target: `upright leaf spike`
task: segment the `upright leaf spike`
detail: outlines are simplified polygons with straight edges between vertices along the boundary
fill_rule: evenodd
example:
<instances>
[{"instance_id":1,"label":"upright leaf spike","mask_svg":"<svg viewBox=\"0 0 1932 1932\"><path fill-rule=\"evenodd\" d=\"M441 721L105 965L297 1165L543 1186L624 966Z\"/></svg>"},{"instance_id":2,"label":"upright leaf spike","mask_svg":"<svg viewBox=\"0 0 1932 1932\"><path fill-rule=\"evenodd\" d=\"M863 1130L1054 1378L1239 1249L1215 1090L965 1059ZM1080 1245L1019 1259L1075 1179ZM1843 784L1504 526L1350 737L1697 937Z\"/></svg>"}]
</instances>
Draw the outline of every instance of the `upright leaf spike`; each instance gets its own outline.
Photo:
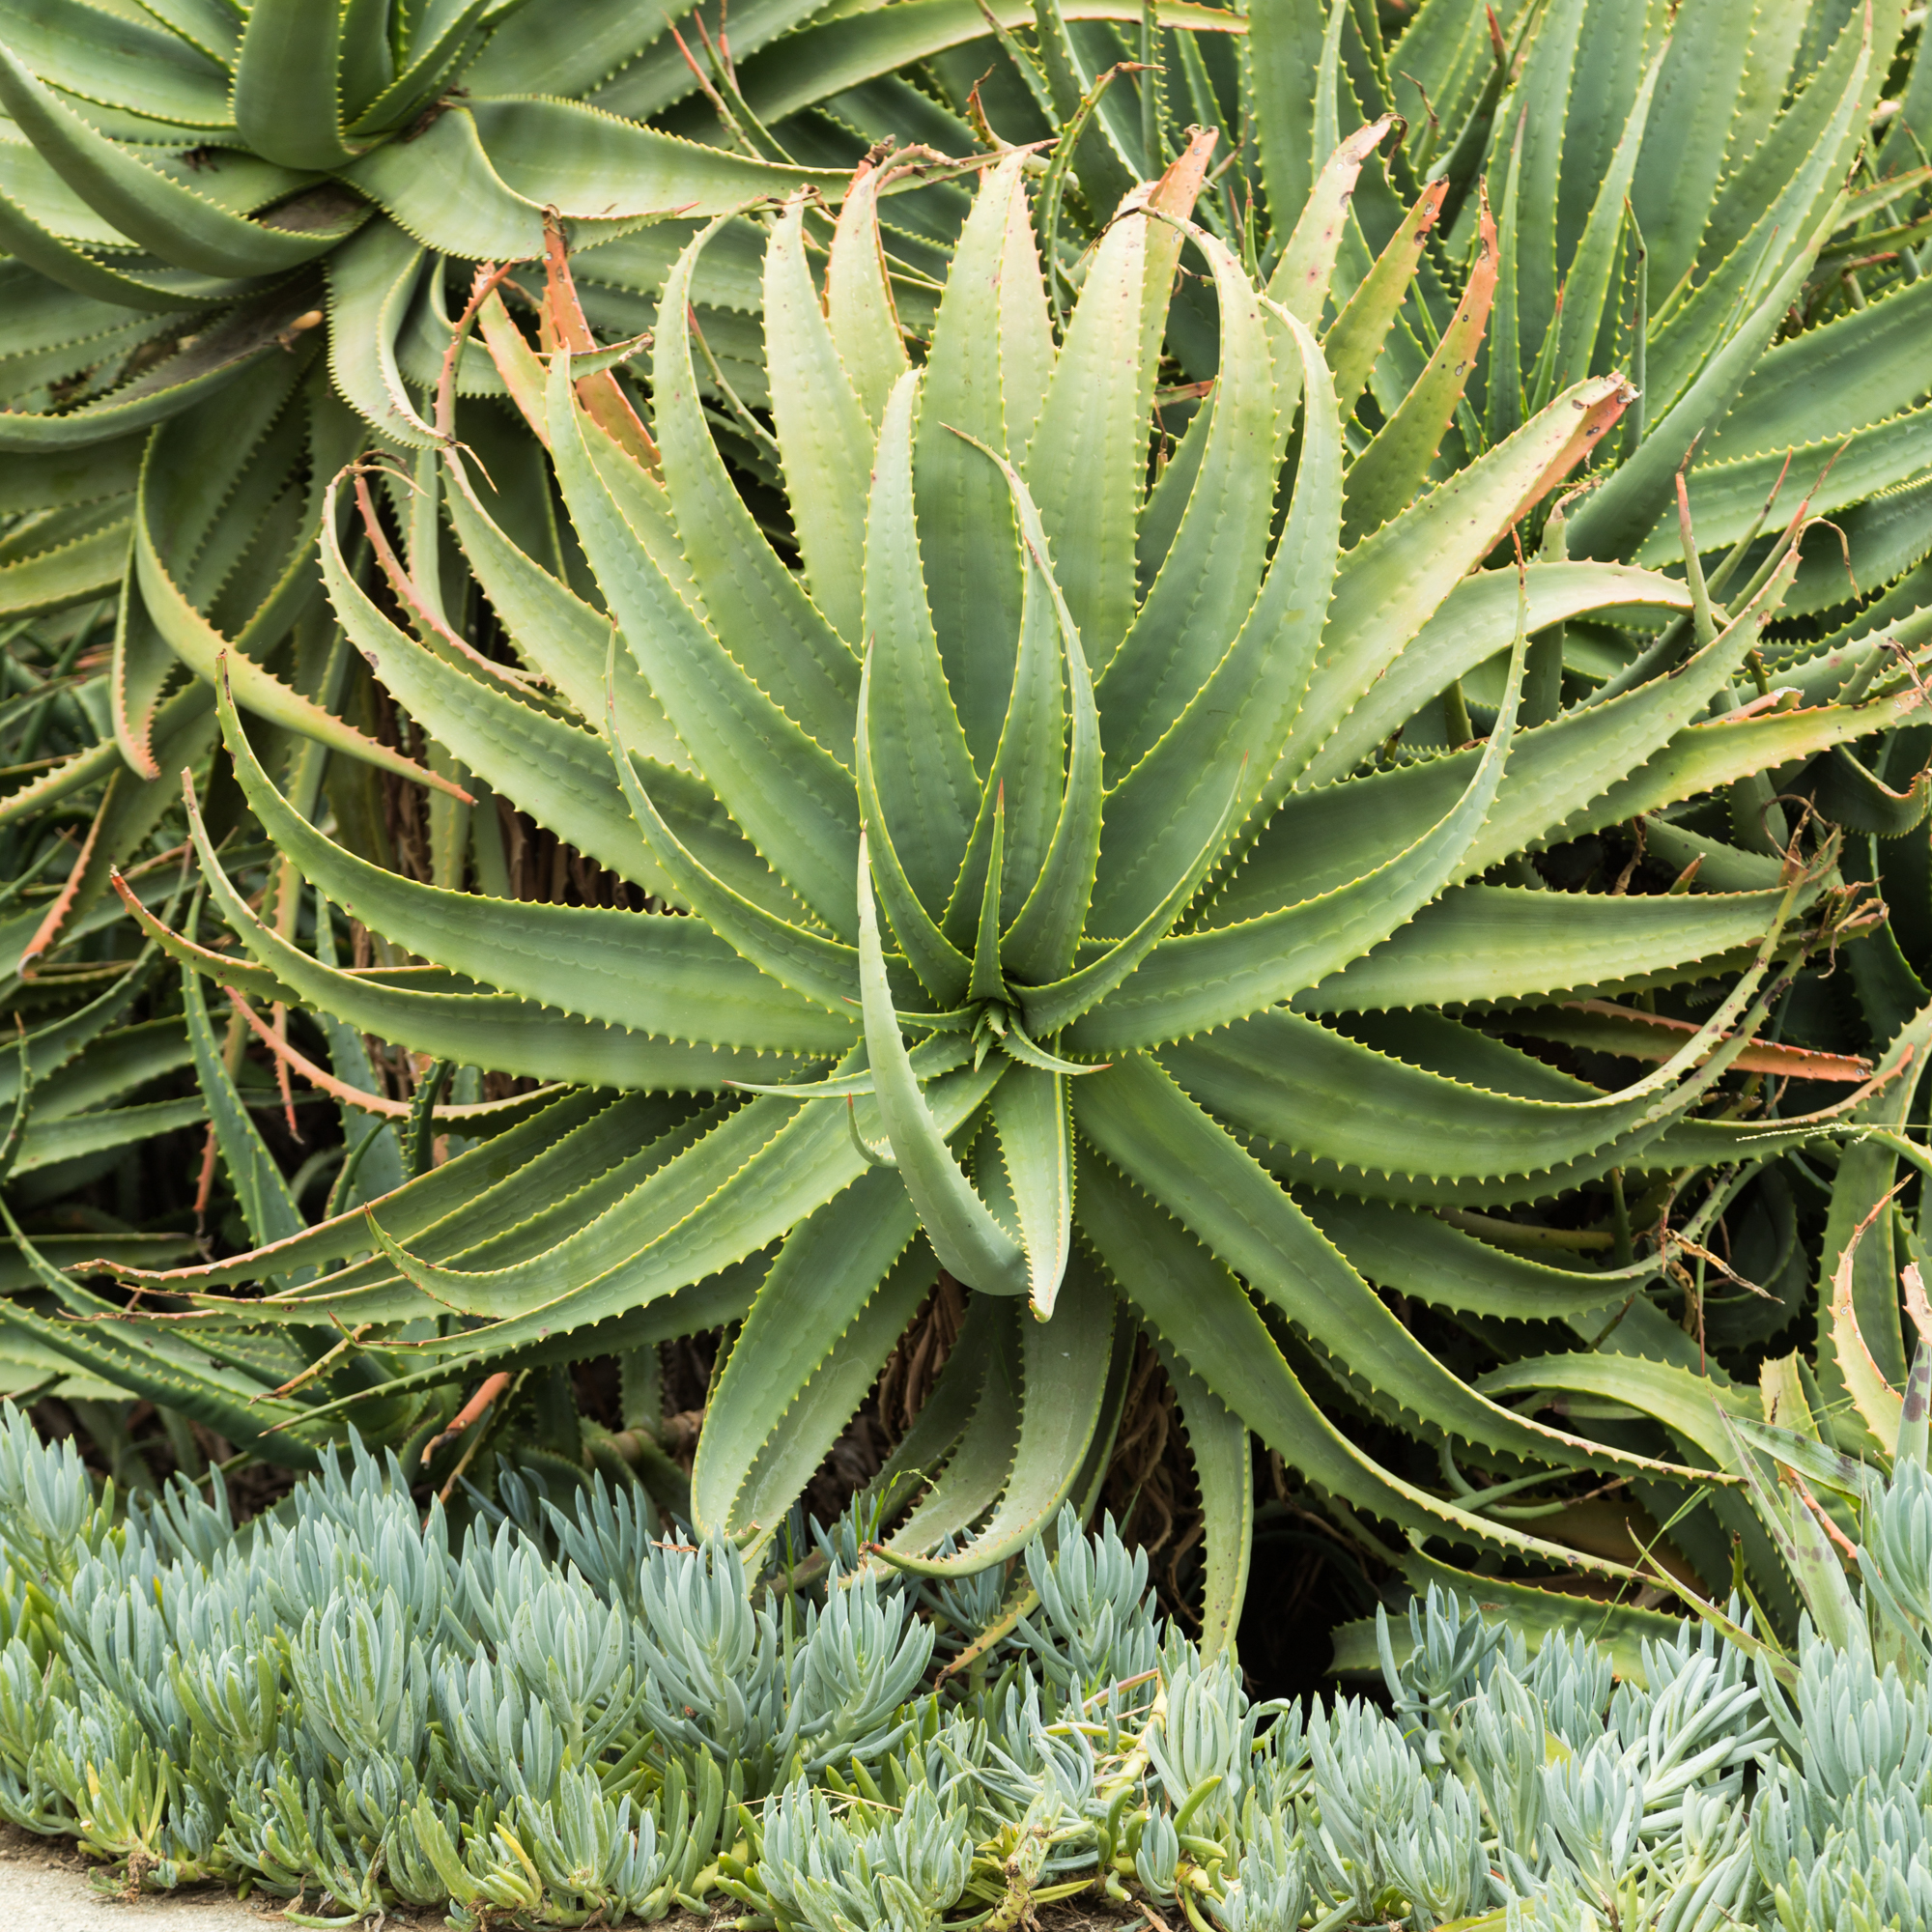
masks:
<instances>
[{"instance_id":1,"label":"upright leaf spike","mask_svg":"<svg viewBox=\"0 0 1932 1932\"><path fill-rule=\"evenodd\" d=\"M1023 1251L991 1215L953 1158L920 1091L902 1041L888 986L873 903L866 841L862 833L858 888L860 914L860 971L867 1054L872 1064L879 1113L907 1189L941 1264L962 1281L986 1293L1018 1295L1028 1292Z\"/></svg>"},{"instance_id":2,"label":"upright leaf spike","mask_svg":"<svg viewBox=\"0 0 1932 1932\"><path fill-rule=\"evenodd\" d=\"M975 1003L1005 1002L1008 996L1000 962L1000 905L1004 886L1005 828L1006 822L1005 790L1003 781L996 790L992 823L968 999Z\"/></svg>"}]
</instances>

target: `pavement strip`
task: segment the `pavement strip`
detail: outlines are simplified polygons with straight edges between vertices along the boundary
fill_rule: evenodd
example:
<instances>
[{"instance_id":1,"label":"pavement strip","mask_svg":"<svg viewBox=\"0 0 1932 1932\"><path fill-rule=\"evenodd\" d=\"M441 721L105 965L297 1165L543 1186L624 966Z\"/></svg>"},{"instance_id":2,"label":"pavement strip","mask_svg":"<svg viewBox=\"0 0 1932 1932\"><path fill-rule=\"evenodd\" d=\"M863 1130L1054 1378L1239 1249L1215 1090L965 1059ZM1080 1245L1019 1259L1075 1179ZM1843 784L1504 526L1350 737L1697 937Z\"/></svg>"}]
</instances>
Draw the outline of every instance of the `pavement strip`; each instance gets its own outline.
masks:
<instances>
[{"instance_id":1,"label":"pavement strip","mask_svg":"<svg viewBox=\"0 0 1932 1932\"><path fill-rule=\"evenodd\" d=\"M147 1894L133 1901L97 1889L90 1875L99 1867L81 1858L71 1839L45 1839L9 1826L0 1826L0 1926L11 1932L135 1932L150 1925L157 1932L264 1932L290 1926L275 1899L242 1901L214 1888L205 1887L175 1894ZM447 1921L441 1918L389 1914L384 1932L444 1932Z\"/></svg>"}]
</instances>

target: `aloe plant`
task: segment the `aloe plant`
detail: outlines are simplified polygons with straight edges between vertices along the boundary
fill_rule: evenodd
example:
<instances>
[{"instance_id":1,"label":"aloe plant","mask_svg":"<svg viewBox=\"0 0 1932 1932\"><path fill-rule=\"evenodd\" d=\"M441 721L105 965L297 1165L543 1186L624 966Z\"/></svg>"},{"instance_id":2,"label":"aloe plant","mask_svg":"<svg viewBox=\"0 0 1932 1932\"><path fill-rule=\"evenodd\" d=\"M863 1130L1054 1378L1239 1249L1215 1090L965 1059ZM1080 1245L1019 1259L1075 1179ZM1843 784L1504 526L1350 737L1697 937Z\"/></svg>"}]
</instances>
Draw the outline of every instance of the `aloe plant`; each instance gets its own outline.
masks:
<instances>
[{"instance_id":1,"label":"aloe plant","mask_svg":"<svg viewBox=\"0 0 1932 1932\"><path fill-rule=\"evenodd\" d=\"M1225 1628L1241 1594L1251 1430L1331 1497L1406 1530L1554 1556L1526 1530L1365 1454L1324 1408L1338 1399L1498 1463L1670 1477L1674 1468L1512 1412L1474 1389L1400 1321L1370 1282L1479 1314L1607 1319L1662 1263L1571 1274L1492 1247L1438 1214L1780 1147L1804 1127L1698 1117L1804 951L1840 921L1832 844L1740 873L1754 889L1658 896L1537 891L1520 853L1867 736L1917 710L1917 684L1873 641L1853 699L1767 714L1734 689L1802 563L1787 539L1733 613L1686 582L1629 564L1509 556L1510 531L1606 439L1634 398L1614 374L1568 384L1512 435L1345 549L1351 462L1317 317L1338 234L1319 194L1296 258L1314 288L1284 304L1190 214L1210 152L1205 135L1107 227L1061 336L1038 271L1018 153L985 171L920 367L904 355L867 191L843 198L821 306L797 199L772 223L764 269L767 383L797 567L752 520L701 409L690 331L659 332L648 430L561 346L548 359L497 327L500 371L550 455L590 577L559 582L496 524L461 447L418 465L522 663L492 668L453 642L423 585L396 567L412 637L360 584L335 515L323 515L324 572L349 638L454 760L644 892L649 911L499 904L396 878L335 843L270 785L222 691L229 752L258 821L319 895L439 971L344 974L252 915L196 825L209 893L249 958L222 958L145 922L175 955L258 1003L306 1003L421 1053L585 1087L390 1198L246 1260L166 1278L181 1293L320 1265L336 1270L246 1305L250 1323L339 1324L385 1374L367 1396L278 1397L254 1411L301 1436L348 1402L401 1399L500 1362L553 1361L725 1321L743 1321L710 1404L690 1499L702 1528L771 1534L942 1268L972 1291L967 1331L902 1458L937 1478L885 1545L891 1561L947 1571L1011 1554L1104 1464L1133 1334L1154 1334L1179 1386L1212 1523L1209 1626ZM1605 1094L1446 1015L1441 1009L1707 978L1732 961L1736 983L1648 1077ZM1556 622L1636 609L1686 642L1622 690L1530 725L1520 696L1537 640ZM1158 318L1185 243L1213 276L1221 369L1210 404L1148 489ZM1510 665L1488 741L1415 760L1378 755L1383 691L1402 724L1438 667L1501 653ZM716 223L679 257L664 308L683 314ZM546 298L552 344L580 326L560 255ZM199 1321L217 1333L244 1311L212 1293ZM405 1328L440 1309L467 1319L434 1338Z\"/></svg>"},{"instance_id":2,"label":"aloe plant","mask_svg":"<svg viewBox=\"0 0 1932 1932\"><path fill-rule=\"evenodd\" d=\"M1896 114L1872 122L1898 19L1809 24L1707 73L1715 4L1620 61L1584 114L1574 78L1615 23L1582 1L1512 19L1495 67L1483 10L1439 4L1383 47L1346 11L1257 10L1238 79L1218 42L1142 27L1160 72L1096 79L1111 29L1043 4L978 107L989 138L1059 134L1055 158L990 167L933 305L880 210L891 165L829 184L841 207L701 227L668 269L660 314L686 312L723 251L751 245L765 344L716 361L711 328L659 330L646 400L595 351L597 233L554 237L534 347L492 299L420 376L449 375L442 412L417 384L412 469L368 493L363 535L405 526L383 589L335 501L308 496L338 616L374 672L439 746L446 783L472 773L646 897L639 914L483 902L386 876L319 832L316 779L284 800L226 713L235 766L287 867L318 887L313 948L253 918L199 840L214 905L249 957L170 949L256 1004L303 1004L423 1054L585 1088L359 1216L166 1287L191 1292L346 1263L348 1272L192 1318L210 1340L272 1320L375 1378L359 1394L326 1373L254 1403L167 1359L166 1387L232 1435L297 1456L349 1399L426 1436L424 1394L471 1377L743 1320L712 1406L691 1501L705 1526L773 1528L942 1267L975 1291L967 1336L901 1461L940 1478L891 1539L894 1560L963 1569L1006 1555L1103 1467L1133 1330L1157 1336L1181 1397L1212 1522L1210 1626L1239 1602L1251 1429L1328 1495L1404 1532L1554 1555L1516 1523L1539 1471L1612 1467L1674 1508L1670 1456L1713 1463L1707 1408L1667 1377L1708 1364L1642 1297L1804 1126L1741 1115L1763 1077L1879 1079L1873 1105L1908 1105L1924 1021L1899 980L1862 1065L1748 1037L1825 946L1871 956L1849 902L1872 836L1920 825L1924 791L1872 744L1916 714L1919 577L1854 610L1791 498L1850 512L1856 583L1884 584L1922 555L1915 232L1885 266L1842 266L1920 192ZM1471 1389L1452 1327L1427 1346L1374 1289L1431 1303L1494 1349L1499 1318L1551 1320L1603 1348ZM243 434L185 416L155 433L170 472L273 435L305 377L266 356L224 392ZM1615 828L1690 891L1555 893L1530 854ZM1528 1390L1604 1401L1590 1377L1672 1430L1624 1454L1496 1406ZM737 72L738 132L795 162L814 123L774 53ZM479 662L435 543L438 504L520 666ZM330 900L437 973L336 971ZM1657 1065L1609 1093L1496 1037L1503 1033ZM555 482L497 458L502 422L454 393L499 387L548 452ZM1644 1254L1632 1241L1694 1176L1741 1164ZM1377 1461L1334 1415L1395 1423L1436 1457ZM1435 106L1386 157L1390 88L1413 67ZM968 110L957 62L907 24L926 93ZM1701 85L1715 135L1677 155L1690 116L1657 106ZM1796 829L1772 793L1800 794L1855 840ZM1723 997L1652 1020L1643 1000L1715 982ZM1546 1264L1580 1218L1601 1271ZM893 11L813 32L884 45ZM1820 484L1808 446L1842 430L1854 447ZM454 1307L468 1319L431 1340L407 1325ZM1763 508L1793 443L1792 497ZM1553 511L1587 458L1595 487ZM1677 269L1652 285L1644 235ZM1874 124L1868 175L1840 190Z\"/></svg>"}]
</instances>

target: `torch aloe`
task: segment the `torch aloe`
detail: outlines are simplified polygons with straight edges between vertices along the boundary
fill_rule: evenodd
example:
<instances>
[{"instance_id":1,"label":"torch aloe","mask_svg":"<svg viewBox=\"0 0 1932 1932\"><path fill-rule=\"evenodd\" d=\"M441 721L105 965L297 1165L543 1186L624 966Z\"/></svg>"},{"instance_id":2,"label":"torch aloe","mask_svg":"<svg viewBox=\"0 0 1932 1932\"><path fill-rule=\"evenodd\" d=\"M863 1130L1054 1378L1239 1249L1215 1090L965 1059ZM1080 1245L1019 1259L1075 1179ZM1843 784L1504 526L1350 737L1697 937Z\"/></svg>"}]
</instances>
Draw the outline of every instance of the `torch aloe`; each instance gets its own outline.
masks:
<instances>
[{"instance_id":1,"label":"torch aloe","mask_svg":"<svg viewBox=\"0 0 1932 1932\"><path fill-rule=\"evenodd\" d=\"M313 504L334 610L376 675L449 757L643 895L646 909L513 905L385 875L276 791L224 696L228 745L258 819L317 893L316 947L254 916L198 833L211 895L247 959L156 936L246 1001L301 1004L436 1058L577 1084L582 1090L359 1214L161 1286L189 1294L341 1263L336 1273L185 1318L209 1346L269 1321L306 1330L318 1366L293 1388L190 1375L183 1341L115 1337L229 1434L296 1455L347 1401L398 1435L430 1428L412 1399L472 1375L742 1322L713 1395L691 1498L705 1527L770 1530L845 1422L942 1266L972 1291L968 1330L900 1460L938 1478L890 1542L895 1560L967 1566L1009 1553L1103 1465L1135 1328L1156 1336L1180 1393L1211 1521L1213 1617L1239 1601L1251 1429L1321 1491L1409 1535L1538 1548L1506 1515L1540 1471L1610 1465L1660 1495L1671 1448L1718 1463L1697 1336L1674 1333L1641 1291L1700 1242L1757 1161L1807 1131L1751 1112L1758 1078L1877 1076L1886 1107L1909 1098L1928 1020L1908 996L1868 1042L1876 1067L1748 1037L1813 945L1858 933L1840 839L1780 816L1783 792L1863 838L1922 825L1923 788L1847 749L1917 719L1920 593L1791 627L1833 609L1814 532L1759 528L1784 449L1849 428L1860 461L1815 500L1854 510L1853 557L1867 589L1920 555L1916 257L1882 301L1844 282L1843 250L1920 191L1888 134L1871 186L1841 195L1899 35L1896 14L1759 48L1715 104L1724 141L1671 168L1656 99L1697 78L1691 53L1655 42L1582 111L1577 63L1617 24L1584 0L1512 21L1519 51L1376 171L1385 117L1348 138L1349 96L1400 65L1343 7L1298 55L1292 8L1251 15L1241 157L1206 193L1211 138L1183 140L1151 75L1137 132L1094 76L1094 42L1044 0L1017 69L1062 154L989 163L925 339L898 327L870 166L831 219L794 201L766 224L761 370L748 410L679 327L659 330L644 415L589 353L557 242L536 347L486 301L490 362L459 341L443 366L488 368L549 449L553 480L508 470L427 404L385 602L331 503ZM1451 1325L1429 1347L1376 1290L1441 1308L1487 1348L1512 1318L1565 1324L1603 1347L1470 1382ZM1551 1388L1632 1406L1668 1425L1622 1453L1491 1401ZM522 667L482 663L437 593L439 508ZM1557 893L1528 857L1621 826L1636 857L1605 890ZM1587 1193L1608 1269L1549 1266L1522 1243L1576 1231L1523 1207ZM1637 1084L1606 1093L1497 1035L1662 1062ZM355 973L333 966L329 901L430 966ZM687 315L711 252L756 231L701 227L668 274L659 313ZM270 357L237 378L228 407L271 425L296 376ZM1365 1450L1333 1414L1395 1424L1435 1451L1441 1474ZM1148 22L1204 122L1226 78ZM1677 293L1647 283L1636 217L1671 232ZM1725 991L1688 1024L1635 1003L1693 983ZM774 117L803 101L769 62L739 98ZM1690 1226L1662 1219L1684 1175L1717 1173ZM1646 850L1695 890L1626 892ZM1626 1206L1649 1201L1665 1237L1637 1257ZM1556 494L1593 455L1604 481L1558 517ZM1731 17L1715 3L1679 22L1685 50ZM376 1365L381 1386L347 1394L329 1363ZM1489 28L1467 5L1426 15L1477 39ZM1795 301L1824 320L1773 348Z\"/></svg>"},{"instance_id":2,"label":"torch aloe","mask_svg":"<svg viewBox=\"0 0 1932 1932\"><path fill-rule=\"evenodd\" d=\"M705 1528L770 1532L817 1463L943 1267L972 1291L967 1330L902 1457L937 1478L886 1544L896 1562L964 1568L1012 1553L1104 1464L1133 1333L1155 1335L1179 1390L1213 1526L1211 1617L1239 1602L1252 1430L1326 1492L1407 1532L1553 1551L1371 1458L1333 1423L1313 1390L1514 1466L1672 1471L1497 1406L1429 1351L1368 1282L1486 1315L1582 1316L1625 1301L1662 1262L1578 1276L1506 1256L1431 1210L1535 1199L1606 1174L1715 1161L1804 1130L1690 1117L1738 1057L1786 958L1840 909L1798 857L1758 890L1662 896L1565 895L1486 878L1524 848L1756 770L1767 724L1818 750L1913 714L1919 691L1872 647L1859 701L1713 722L1799 565L1789 546L1737 615L1698 626L1682 665L1531 729L1514 728L1532 635L1588 611L1685 611L1684 583L1634 566L1563 560L1479 568L1615 425L1632 394L1617 375L1570 384L1512 436L1345 552L1345 441L1327 359L1310 328L1188 216L1212 145L1206 135L1109 225L1057 341L1029 225L1024 155L989 166L961 238L923 366L909 367L882 277L870 193L848 194L829 249L829 311L810 278L801 200L772 223L762 292L776 442L801 569L751 520L700 410L688 329L654 344L652 438L620 445L586 412L572 352L555 349L541 396L505 344L592 575L582 595L546 573L491 520L460 446L440 457L449 523L542 699L423 624L412 637L362 588L326 514L323 563L340 619L378 675L461 763L646 893L646 911L498 903L398 878L346 851L277 794L220 692L235 767L261 824L319 895L434 968L346 974L255 917L195 823L212 903L246 946L245 963L149 930L246 1000L305 1002L420 1052L585 1088L384 1201L245 1260L164 1278L205 1301L195 1324L329 1323L387 1366L386 1402L497 1363L558 1359L724 1321L742 1323L712 1396L691 1494ZM1649 1078L1605 1094L1443 1014L1442 1007L1707 977L1730 960L1744 969L1731 992ZM1512 667L1489 741L1415 763L1322 762L1396 657L1433 663L1472 636ZM1213 273L1221 372L1195 448L1146 485L1156 329L1184 240ZM280 1392L254 1410L299 1439L337 1406ZM213 1288L332 1263L336 1271L239 1305ZM664 310L683 314L710 229L677 262ZM555 274L550 341L568 341L570 290Z\"/></svg>"}]
</instances>

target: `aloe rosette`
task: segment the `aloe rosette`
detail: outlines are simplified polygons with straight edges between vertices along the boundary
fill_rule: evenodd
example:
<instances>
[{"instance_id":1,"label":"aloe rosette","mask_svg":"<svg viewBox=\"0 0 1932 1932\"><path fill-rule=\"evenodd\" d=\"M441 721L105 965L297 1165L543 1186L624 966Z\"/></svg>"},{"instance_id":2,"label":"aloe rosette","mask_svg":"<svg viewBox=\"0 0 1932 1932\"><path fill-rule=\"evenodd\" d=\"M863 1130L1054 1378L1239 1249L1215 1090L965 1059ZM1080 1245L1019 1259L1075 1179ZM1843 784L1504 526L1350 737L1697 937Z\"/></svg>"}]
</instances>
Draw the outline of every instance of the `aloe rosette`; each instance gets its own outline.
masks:
<instances>
[{"instance_id":1,"label":"aloe rosette","mask_svg":"<svg viewBox=\"0 0 1932 1932\"><path fill-rule=\"evenodd\" d=\"M384 877L318 832L319 773L272 788L230 720L237 768L290 870L425 966L350 973L209 877L249 957L175 951L254 1002L295 1005L437 1057L581 1088L361 1215L166 1287L301 1283L199 1319L227 1385L168 1331L112 1327L118 1374L270 1453L297 1455L353 1390L364 1427L434 1433L419 1400L497 1363L534 1366L742 1321L710 1410L692 1502L707 1526L771 1526L839 1431L942 1265L974 1292L961 1347L899 1459L939 1477L892 1548L918 1562L969 1523L987 1562L1099 1478L1136 1330L1164 1348L1204 1477L1217 1616L1239 1598L1250 1429L1325 1492L1407 1534L1529 1547L1506 1511L1563 1512L1515 1487L1544 1471L1615 1465L1662 1517L1682 1499L1663 1471L1495 1406L1540 1393L1661 1419L1638 1446L1715 1465L1729 1453L1711 1402L1747 1399L1644 1292L1695 1266L1714 1223L1789 1230L1760 1159L1805 1133L1749 1114L1765 1077L1880 1079L1839 1118L1909 1107L1924 1002L1889 934L1846 923L1847 886L1923 863L1925 785L1911 783L1923 550L1919 286L1902 267L1844 266L1921 193L1898 142L1919 90L1880 115L1900 21L1788 14L1730 67L1699 56L1735 17L1715 0L1621 35L1618 11L1580 0L1508 18L1497 63L1485 10L1437 1L1385 46L1348 10L1254 9L1238 73L1148 29L1173 85L1098 71L1093 23L1044 4L1006 51L1032 124L988 85L988 134L1063 136L1032 192L1052 278L1043 292L1016 157L981 189L934 309L867 172L833 228L814 212L698 233L657 311L700 318L656 341L648 404L592 364L557 262L535 347L486 303L485 337L403 371L418 454L387 490L409 562L382 606L314 475L303 496L349 635L440 753L646 895L647 912L508 905ZM305 371L265 354L224 391L228 422L185 414L155 433L151 478L228 474L274 444ZM1841 945L1873 1066L1747 1037L1815 939ZM1554 891L1529 855L1609 832L1689 889ZM437 553L440 513L523 668L477 662ZM499 386L549 450L561 505L498 404L457 401L452 450L423 384L448 365L453 388ZM1893 1178L1870 1140L1840 1163L1831 1252ZM724 259L765 333L731 355L701 297ZM292 1388L233 1338L286 1322L317 1362ZM1571 1045L1658 1066L1614 1092L1548 1064ZM949 73L928 49L902 126L930 135ZM567 220L585 313L615 247ZM807 94L746 64L741 97L780 122ZM1332 1417L1393 1423L1425 1449L1370 1455ZM168 541L184 556L220 552L193 493ZM1413 74L1436 109L1391 144L1396 83ZM1846 529L1861 608L1799 500ZM896 7L813 32L878 37L927 14ZM1748 1514L1719 1499L1761 1576L1778 1569ZM1807 804L1850 835L1790 842ZM53 1325L69 1351L105 1348L102 1331ZM1672 107L1692 87L1719 138ZM1551 515L1587 457L1592 491ZM1228 124L1210 155L1182 120ZM372 339L402 354L393 305Z\"/></svg>"},{"instance_id":2,"label":"aloe rosette","mask_svg":"<svg viewBox=\"0 0 1932 1932\"><path fill-rule=\"evenodd\" d=\"M357 582L333 513L322 520L328 592L355 648L454 760L643 893L645 910L503 902L395 877L344 849L269 782L224 690L221 720L248 803L283 855L329 902L428 965L347 973L251 913L191 810L209 894L247 957L210 952L146 920L173 954L252 1001L301 1004L425 1055L573 1084L573 1091L382 1201L240 1260L157 1279L202 1306L161 1339L289 1323L381 1368L366 1391L262 1389L246 1407L206 1377L170 1397L291 1454L346 1405L408 1420L410 1399L490 1366L573 1359L722 1323L740 1324L708 1407L690 1500L704 1528L769 1533L840 1432L943 1268L969 1291L966 1327L898 1460L933 1479L885 1547L902 1564L972 1568L1006 1556L1104 1472L1136 1334L1152 1337L1179 1392L1210 1520L1210 1625L1236 1614L1245 1564L1250 1430L1325 1493L1406 1533L1557 1555L1526 1531L1369 1454L1330 1417L1337 1406L1530 1472L1605 1466L1662 1484L1674 1468L1505 1409L1417 1338L1378 1287L1480 1321L1524 1316L1597 1332L1666 1258L1581 1274L1479 1239L1483 1209L1789 1146L1804 1125L1703 1117L1752 1033L1803 948L1840 916L1826 846L1678 895L1565 894L1509 881L1523 850L1664 808L1913 716L1920 691L1879 641L1846 653L1863 680L1850 699L1770 712L1733 692L1800 564L1788 542L1733 615L1680 580L1626 564L1510 556L1510 532L1586 461L1632 402L1616 374L1570 384L1512 435L1346 548L1349 452L1319 319L1336 240L1320 197L1289 252L1303 281L1280 300L1189 215L1212 148L1206 135L1106 226L1064 332L1052 327L1017 153L986 168L921 365L910 365L880 262L871 177L842 200L820 298L798 199L772 223L762 287L777 478L791 511L783 549L752 518L702 410L690 330L659 331L650 420L612 438L602 376L498 337L506 379L542 436L586 568L565 582L493 521L463 448L419 468L522 664L486 665L418 609L412 636ZM1646 1078L1604 1092L1454 1014L1719 977L1729 990ZM1604 611L1686 622L1682 661L1533 726L1519 716L1534 637ZM1509 665L1488 740L1406 761L1356 739L1381 687L1463 653ZM1213 278L1221 371L1189 434L1152 472L1156 328L1185 244ZM679 258L663 306L682 314L711 229ZM575 327L559 263L547 341ZM242 1304L223 1283L289 1283Z\"/></svg>"}]
</instances>

